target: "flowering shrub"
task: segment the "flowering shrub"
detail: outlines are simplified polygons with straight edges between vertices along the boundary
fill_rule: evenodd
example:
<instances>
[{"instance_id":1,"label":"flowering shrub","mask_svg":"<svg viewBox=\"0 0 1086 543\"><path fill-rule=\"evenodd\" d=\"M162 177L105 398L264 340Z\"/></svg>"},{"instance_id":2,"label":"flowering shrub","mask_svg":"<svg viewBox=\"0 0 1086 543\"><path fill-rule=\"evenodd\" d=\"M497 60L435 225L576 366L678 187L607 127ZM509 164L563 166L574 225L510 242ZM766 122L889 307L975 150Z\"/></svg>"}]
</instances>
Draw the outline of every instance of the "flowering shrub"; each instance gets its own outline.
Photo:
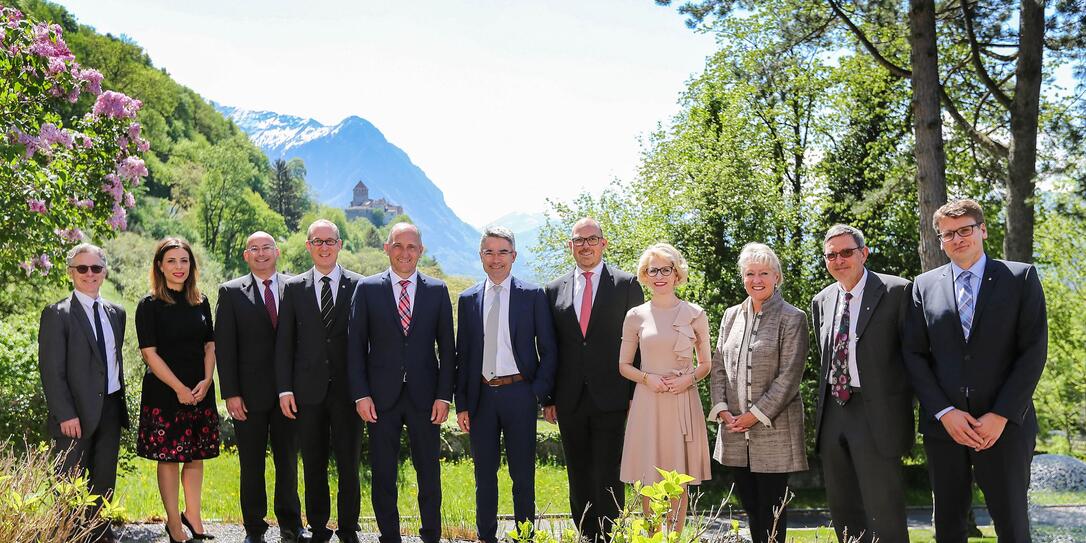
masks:
<instances>
[{"instance_id":1,"label":"flowering shrub","mask_svg":"<svg viewBox=\"0 0 1086 543\"><path fill-rule=\"evenodd\" d=\"M27 274L48 275L54 262L62 262L64 251L85 238L107 238L127 227L128 210L136 204L131 191L149 173L139 154L149 149L136 118L142 102L117 92L102 90L102 75L93 69L80 66L63 40L62 30L58 25L32 21L15 9L0 6L0 274L20 269ZM84 96L93 97L93 105L84 113L63 115Z\"/></svg>"}]
</instances>

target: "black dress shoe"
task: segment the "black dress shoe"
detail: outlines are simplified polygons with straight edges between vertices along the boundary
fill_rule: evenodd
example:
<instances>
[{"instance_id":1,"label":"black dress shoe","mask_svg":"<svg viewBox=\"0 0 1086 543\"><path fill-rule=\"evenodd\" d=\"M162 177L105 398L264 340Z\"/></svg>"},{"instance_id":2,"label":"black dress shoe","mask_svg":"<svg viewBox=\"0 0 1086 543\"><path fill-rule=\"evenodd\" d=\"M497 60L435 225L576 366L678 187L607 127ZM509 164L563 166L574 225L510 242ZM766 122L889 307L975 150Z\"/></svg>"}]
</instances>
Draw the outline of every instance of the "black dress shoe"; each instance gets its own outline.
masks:
<instances>
[{"instance_id":1,"label":"black dress shoe","mask_svg":"<svg viewBox=\"0 0 1086 543\"><path fill-rule=\"evenodd\" d=\"M165 525L165 532L168 537L169 543L192 543L193 539L177 541L179 540L174 540L170 531L168 525Z\"/></svg>"},{"instance_id":2,"label":"black dress shoe","mask_svg":"<svg viewBox=\"0 0 1086 543\"><path fill-rule=\"evenodd\" d=\"M185 513L181 511L180 515L181 521L184 526L188 528L193 535L193 540L214 540L215 536L209 534L203 533L198 533L193 527L193 526L186 517Z\"/></svg>"},{"instance_id":3,"label":"black dress shoe","mask_svg":"<svg viewBox=\"0 0 1086 543\"><path fill-rule=\"evenodd\" d=\"M345 533L337 533L338 538L341 543L360 543L360 540L355 532L347 532Z\"/></svg>"},{"instance_id":4,"label":"black dress shoe","mask_svg":"<svg viewBox=\"0 0 1086 543\"><path fill-rule=\"evenodd\" d=\"M242 543L265 543L264 539L263 534L247 534Z\"/></svg>"},{"instance_id":5,"label":"black dress shoe","mask_svg":"<svg viewBox=\"0 0 1086 543\"><path fill-rule=\"evenodd\" d=\"M288 529L280 529L280 539L281 543L311 543L311 537L309 533L303 529L296 531Z\"/></svg>"}]
</instances>

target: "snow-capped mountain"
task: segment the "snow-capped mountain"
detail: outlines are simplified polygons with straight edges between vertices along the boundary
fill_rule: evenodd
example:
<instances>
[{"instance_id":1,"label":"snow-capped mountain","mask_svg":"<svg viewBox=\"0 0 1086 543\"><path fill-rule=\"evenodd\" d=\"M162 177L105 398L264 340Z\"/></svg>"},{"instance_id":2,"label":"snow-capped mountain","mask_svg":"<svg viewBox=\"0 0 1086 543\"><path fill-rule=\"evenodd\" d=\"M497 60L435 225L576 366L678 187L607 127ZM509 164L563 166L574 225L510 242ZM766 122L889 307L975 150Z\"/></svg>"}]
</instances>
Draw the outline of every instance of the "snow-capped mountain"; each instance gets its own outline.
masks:
<instances>
[{"instance_id":1,"label":"snow-capped mountain","mask_svg":"<svg viewBox=\"0 0 1086 543\"><path fill-rule=\"evenodd\" d=\"M479 232L463 221L447 206L442 192L410 158L404 151L386 140L382 133L371 123L357 116L351 116L332 126L322 124L314 120L264 111L250 111L213 103L217 110L234 121L269 158L302 159L306 165L308 185L319 201L327 205L344 208L350 203L354 186L361 180L366 184L372 199L384 197L390 202L401 206L423 232L428 254L435 257L446 273L478 277L482 275L477 254Z\"/></svg>"}]
</instances>

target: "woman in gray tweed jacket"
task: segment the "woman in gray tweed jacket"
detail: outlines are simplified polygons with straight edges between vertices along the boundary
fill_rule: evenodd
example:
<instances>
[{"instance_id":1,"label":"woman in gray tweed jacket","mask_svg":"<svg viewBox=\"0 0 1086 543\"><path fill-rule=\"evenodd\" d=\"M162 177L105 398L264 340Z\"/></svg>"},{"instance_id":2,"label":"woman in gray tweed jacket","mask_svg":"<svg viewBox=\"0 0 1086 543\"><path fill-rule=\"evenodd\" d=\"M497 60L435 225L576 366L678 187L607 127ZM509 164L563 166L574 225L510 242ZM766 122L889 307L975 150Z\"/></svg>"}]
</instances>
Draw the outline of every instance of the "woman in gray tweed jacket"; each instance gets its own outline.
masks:
<instances>
[{"instance_id":1,"label":"woman in gray tweed jacket","mask_svg":"<svg viewBox=\"0 0 1086 543\"><path fill-rule=\"evenodd\" d=\"M799 389L809 342L806 313L785 302L779 292L782 277L779 259L765 244L751 243L743 247L738 265L748 299L724 312L712 363L711 400L714 405L708 419L720 423L713 459L729 468L735 479L735 490L748 516L753 543L764 543L770 540L784 543L787 524L785 510L781 510L778 520L774 518L774 507L780 507L787 489L788 473L808 470L804 445L804 418Z\"/></svg>"}]
</instances>

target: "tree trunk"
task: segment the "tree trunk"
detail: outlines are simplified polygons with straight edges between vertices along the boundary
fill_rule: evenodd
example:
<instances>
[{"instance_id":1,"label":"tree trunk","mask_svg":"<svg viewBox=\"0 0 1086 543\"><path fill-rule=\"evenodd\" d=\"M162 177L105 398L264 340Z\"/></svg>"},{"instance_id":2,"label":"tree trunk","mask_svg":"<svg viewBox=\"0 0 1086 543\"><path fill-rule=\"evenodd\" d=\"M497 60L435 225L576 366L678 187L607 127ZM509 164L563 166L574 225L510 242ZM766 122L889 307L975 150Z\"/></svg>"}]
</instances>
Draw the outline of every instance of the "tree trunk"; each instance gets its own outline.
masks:
<instances>
[{"instance_id":1,"label":"tree trunk","mask_svg":"<svg viewBox=\"0 0 1086 543\"><path fill-rule=\"evenodd\" d=\"M931 223L934 212L947 201L945 173L946 160L943 147L935 15L934 0L911 0L909 13L912 83L913 98L912 104L915 141L914 154L917 165L916 181L919 206L920 253L922 270L927 271L947 262Z\"/></svg>"},{"instance_id":2,"label":"tree trunk","mask_svg":"<svg viewBox=\"0 0 1086 543\"><path fill-rule=\"evenodd\" d=\"M1011 140L1009 148L1006 211L1006 231L1004 241L1004 254L1007 259L1024 262L1032 262L1035 218L1034 209L1039 103L1042 74L1042 65L1044 30L1044 8L1040 0L1022 0L1020 13L1019 54L1016 69L1015 93L1010 113Z\"/></svg>"}]
</instances>

